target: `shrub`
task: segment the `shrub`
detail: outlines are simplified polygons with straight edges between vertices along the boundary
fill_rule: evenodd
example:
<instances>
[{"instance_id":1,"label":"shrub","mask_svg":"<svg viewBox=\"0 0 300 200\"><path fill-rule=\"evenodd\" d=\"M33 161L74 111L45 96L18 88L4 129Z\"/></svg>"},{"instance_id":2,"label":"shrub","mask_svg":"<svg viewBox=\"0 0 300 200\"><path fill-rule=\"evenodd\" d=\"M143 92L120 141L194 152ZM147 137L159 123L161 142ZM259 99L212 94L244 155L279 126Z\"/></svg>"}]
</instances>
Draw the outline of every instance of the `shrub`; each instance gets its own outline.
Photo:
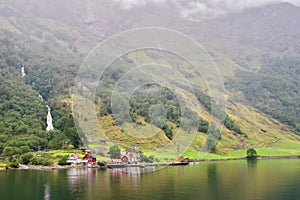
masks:
<instances>
[{"instance_id":1,"label":"shrub","mask_svg":"<svg viewBox=\"0 0 300 200\"><path fill-rule=\"evenodd\" d=\"M101 167L106 166L108 164L104 161L98 161L97 164Z\"/></svg>"},{"instance_id":2,"label":"shrub","mask_svg":"<svg viewBox=\"0 0 300 200\"><path fill-rule=\"evenodd\" d=\"M29 146L21 146L20 149L20 153L25 154L23 153L27 153L31 151L32 151L32 148L31 150Z\"/></svg>"},{"instance_id":3,"label":"shrub","mask_svg":"<svg viewBox=\"0 0 300 200\"><path fill-rule=\"evenodd\" d=\"M247 158L250 159L256 159L258 156L256 150L253 148L249 148L247 151Z\"/></svg>"},{"instance_id":4,"label":"shrub","mask_svg":"<svg viewBox=\"0 0 300 200\"><path fill-rule=\"evenodd\" d=\"M9 164L9 167L14 168L19 168L19 163L16 161L12 162Z\"/></svg>"},{"instance_id":5,"label":"shrub","mask_svg":"<svg viewBox=\"0 0 300 200\"><path fill-rule=\"evenodd\" d=\"M29 164L31 159L33 158L33 154L31 153L27 153L23 155L22 155L20 159L20 163L22 164L26 164L25 165Z\"/></svg>"},{"instance_id":6,"label":"shrub","mask_svg":"<svg viewBox=\"0 0 300 200\"><path fill-rule=\"evenodd\" d=\"M214 151L215 149L215 147L217 140L213 135L209 134L209 136L208 134L205 142L205 149L208 151Z\"/></svg>"},{"instance_id":7,"label":"shrub","mask_svg":"<svg viewBox=\"0 0 300 200\"><path fill-rule=\"evenodd\" d=\"M31 159L31 163L34 165L39 165L48 166L53 165L53 161L49 159L47 159L43 157L34 157Z\"/></svg>"},{"instance_id":8,"label":"shrub","mask_svg":"<svg viewBox=\"0 0 300 200\"><path fill-rule=\"evenodd\" d=\"M62 157L58 162L58 165L68 165L67 160L68 160L68 156L66 156Z\"/></svg>"}]
</instances>

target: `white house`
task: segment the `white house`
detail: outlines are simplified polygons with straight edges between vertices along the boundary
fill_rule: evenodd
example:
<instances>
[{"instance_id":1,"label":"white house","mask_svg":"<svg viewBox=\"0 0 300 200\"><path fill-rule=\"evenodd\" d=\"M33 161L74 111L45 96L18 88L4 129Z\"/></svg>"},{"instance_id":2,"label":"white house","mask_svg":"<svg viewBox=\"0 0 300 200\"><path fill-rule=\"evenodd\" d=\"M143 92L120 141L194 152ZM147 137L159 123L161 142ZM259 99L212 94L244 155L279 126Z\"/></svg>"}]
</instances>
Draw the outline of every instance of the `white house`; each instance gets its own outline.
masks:
<instances>
[{"instance_id":1,"label":"white house","mask_svg":"<svg viewBox=\"0 0 300 200\"><path fill-rule=\"evenodd\" d=\"M76 153L74 153L70 155L67 160L67 163L73 165L73 166L75 165L79 165L83 163L83 161L80 155Z\"/></svg>"}]
</instances>

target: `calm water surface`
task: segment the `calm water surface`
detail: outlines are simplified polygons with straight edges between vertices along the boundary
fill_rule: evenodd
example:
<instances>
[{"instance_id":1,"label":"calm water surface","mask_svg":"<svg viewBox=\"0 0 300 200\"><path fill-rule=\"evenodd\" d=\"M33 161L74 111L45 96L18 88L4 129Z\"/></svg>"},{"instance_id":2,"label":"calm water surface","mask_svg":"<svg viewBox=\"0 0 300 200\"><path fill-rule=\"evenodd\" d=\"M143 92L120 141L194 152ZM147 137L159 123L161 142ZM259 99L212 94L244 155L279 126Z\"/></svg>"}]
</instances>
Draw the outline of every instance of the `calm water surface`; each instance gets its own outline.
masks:
<instances>
[{"instance_id":1,"label":"calm water surface","mask_svg":"<svg viewBox=\"0 0 300 200\"><path fill-rule=\"evenodd\" d=\"M172 167L167 167L157 171L139 174L118 170L109 170L105 171L96 169L77 169L45 171L23 170L10 170L0 172L0 200L33 200L37 199L44 200L74 200L115 199L119 200L130 199L153 199L157 200L180 199L199 199L208 200L212 199L233 200L266 200L264 199L296 200L300 199L300 160L268 160L251 162L243 161L234 161L203 163L196 165Z\"/></svg>"}]
</instances>

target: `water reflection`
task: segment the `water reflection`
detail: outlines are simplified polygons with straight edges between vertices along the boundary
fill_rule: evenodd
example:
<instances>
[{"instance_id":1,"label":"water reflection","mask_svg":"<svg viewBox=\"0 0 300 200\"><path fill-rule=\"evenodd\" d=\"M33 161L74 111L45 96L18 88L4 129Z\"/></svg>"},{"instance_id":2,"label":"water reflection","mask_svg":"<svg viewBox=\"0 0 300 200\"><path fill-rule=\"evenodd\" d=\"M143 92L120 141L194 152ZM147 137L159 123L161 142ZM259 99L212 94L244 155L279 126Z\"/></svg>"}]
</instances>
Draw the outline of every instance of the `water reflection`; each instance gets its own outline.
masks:
<instances>
[{"instance_id":1,"label":"water reflection","mask_svg":"<svg viewBox=\"0 0 300 200\"><path fill-rule=\"evenodd\" d=\"M247 160L248 171L250 175L254 176L255 175L257 171L257 166L258 162L255 158L254 160Z\"/></svg>"},{"instance_id":2,"label":"water reflection","mask_svg":"<svg viewBox=\"0 0 300 200\"><path fill-rule=\"evenodd\" d=\"M136 176L142 173L152 172L163 168L161 167L147 166L145 167L134 167L120 168L108 169L109 171L118 176L120 176L122 173L123 175L130 174L136 174L132 176Z\"/></svg>"},{"instance_id":3,"label":"water reflection","mask_svg":"<svg viewBox=\"0 0 300 200\"><path fill-rule=\"evenodd\" d=\"M24 170L11 170L0 172L0 199L7 200L21 199L26 200L38 199L51 200L61 199L68 200L78 199L83 200L106 199L128 200L135 199L162 199L166 200L181 199L207 199L211 200L218 199L226 200L237 199L250 200L254 199L261 200L267 199L294 200L300 199L300 192L297 188L300 183L300 160L287 160L279 161L236 161L208 163L202 163L198 165L177 167L166 167L157 171L145 168L134 168L112 169L104 170L87 168L83 169L54 170L46 171ZM145 173L148 170L152 172Z\"/></svg>"},{"instance_id":4,"label":"water reflection","mask_svg":"<svg viewBox=\"0 0 300 200\"><path fill-rule=\"evenodd\" d=\"M50 195L51 197L50 192L50 187L48 183L47 183L43 186L45 187L44 194L44 200L50 200Z\"/></svg>"},{"instance_id":5,"label":"water reflection","mask_svg":"<svg viewBox=\"0 0 300 200\"><path fill-rule=\"evenodd\" d=\"M68 180L69 184L69 188L72 195L72 199L82 199L83 196L87 193L89 185L92 181L94 178L95 180L97 170L89 168L77 169L79 168L72 168L67 171Z\"/></svg>"}]
</instances>

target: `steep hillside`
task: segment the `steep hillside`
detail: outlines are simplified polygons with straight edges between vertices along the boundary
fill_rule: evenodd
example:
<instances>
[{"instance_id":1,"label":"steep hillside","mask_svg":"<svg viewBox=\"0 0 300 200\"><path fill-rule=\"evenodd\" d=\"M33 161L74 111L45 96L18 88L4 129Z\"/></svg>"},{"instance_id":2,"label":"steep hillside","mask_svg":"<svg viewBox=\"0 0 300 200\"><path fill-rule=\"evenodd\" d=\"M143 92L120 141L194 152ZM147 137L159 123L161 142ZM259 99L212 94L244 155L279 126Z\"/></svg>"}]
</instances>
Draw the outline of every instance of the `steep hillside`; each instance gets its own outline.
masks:
<instances>
[{"instance_id":1,"label":"steep hillside","mask_svg":"<svg viewBox=\"0 0 300 200\"><path fill-rule=\"evenodd\" d=\"M300 72L299 57L267 58L262 59L263 67L256 73L251 73L243 71L237 71L236 74L237 78L236 81L230 81L228 87L236 94L233 98L236 102L240 101L255 107L276 119L294 128L294 129L299 135L300 120L299 111L300 105L300 92L299 87L300 83L299 80Z\"/></svg>"},{"instance_id":2,"label":"steep hillside","mask_svg":"<svg viewBox=\"0 0 300 200\"><path fill-rule=\"evenodd\" d=\"M106 138L108 142L104 147L108 147L115 143L125 148L136 146L147 152L163 149L175 149L179 147L174 140L178 135L178 143L186 144L177 132L189 130L195 124L188 124L189 120L199 117L198 131L187 152L196 152L209 143L217 143L214 153L223 155L252 146L262 148L279 148L284 152L291 150L283 144L299 143L300 124L299 85L300 26L299 19L300 8L288 3L281 3L248 9L243 11L220 16L216 18L202 18L195 15L192 19L183 17L180 8L172 2L162 4L150 3L145 6L139 6L129 9L123 9L117 1L93 1L47 0L19 1L13 0L0 2L1 64L1 121L0 125L1 143L0 147L1 153L7 147L16 147L29 145L8 142L12 138L22 138L33 137L38 141L28 148L36 150L38 145L42 149L52 148L56 149L82 146L78 134L89 141L91 147L98 147L100 139ZM80 96L72 95L76 74L86 55L101 41L115 33L144 26L159 26L174 29L188 35L203 45L217 65L225 82L227 102L223 120L218 112L211 110L214 105L220 110L219 103L212 100L204 80L194 74L198 73L188 64L182 61L178 62L169 55L157 58L155 52L149 50L137 51L122 57L121 62L115 61L101 78L104 84L97 88L96 96L91 99L88 85L83 85ZM124 120L125 114L121 112L119 117L114 115L111 104L112 95L117 82L138 64L154 59L181 72L188 81L202 85L195 92L200 110L195 109L192 99L193 95L191 91L185 90L187 86L185 81L169 74L166 79L181 86L177 91L187 102L186 116L181 120L185 123L180 124L182 112L179 101L169 88L151 84L136 89L131 95L129 103L129 114L134 123L141 125L142 129L137 129ZM52 108L55 130L47 133L45 129L46 103ZM208 130L212 118L224 124L223 130L214 129ZM153 131L158 133L152 137L143 138L130 136L126 130L135 135ZM72 104L71 97L80 99L79 104ZM26 76L21 78L21 66L25 69ZM144 78L140 76L132 78L132 82ZM162 123L160 116L166 116L166 123ZM39 93L45 101L39 101ZM223 132L218 140L218 131ZM75 124L80 125L76 131ZM73 105L74 112L70 113Z\"/></svg>"},{"instance_id":3,"label":"steep hillside","mask_svg":"<svg viewBox=\"0 0 300 200\"><path fill-rule=\"evenodd\" d=\"M50 148L66 148L70 146L78 147L81 143L74 125L73 119L70 108L63 100L70 98L69 91L71 87L74 70L76 66L67 60L71 58L71 54L67 55L65 47L57 46L51 43L46 46L45 41L41 41L35 38L24 37L28 33L13 32L5 26L0 28L1 34L0 41L1 45L0 58L0 62L1 74L0 78L1 94L1 116L1 129L0 133L1 137L1 146L0 150L3 156L10 156L24 153L31 151L44 150ZM46 132L47 105L51 106L55 130Z\"/></svg>"}]
</instances>

